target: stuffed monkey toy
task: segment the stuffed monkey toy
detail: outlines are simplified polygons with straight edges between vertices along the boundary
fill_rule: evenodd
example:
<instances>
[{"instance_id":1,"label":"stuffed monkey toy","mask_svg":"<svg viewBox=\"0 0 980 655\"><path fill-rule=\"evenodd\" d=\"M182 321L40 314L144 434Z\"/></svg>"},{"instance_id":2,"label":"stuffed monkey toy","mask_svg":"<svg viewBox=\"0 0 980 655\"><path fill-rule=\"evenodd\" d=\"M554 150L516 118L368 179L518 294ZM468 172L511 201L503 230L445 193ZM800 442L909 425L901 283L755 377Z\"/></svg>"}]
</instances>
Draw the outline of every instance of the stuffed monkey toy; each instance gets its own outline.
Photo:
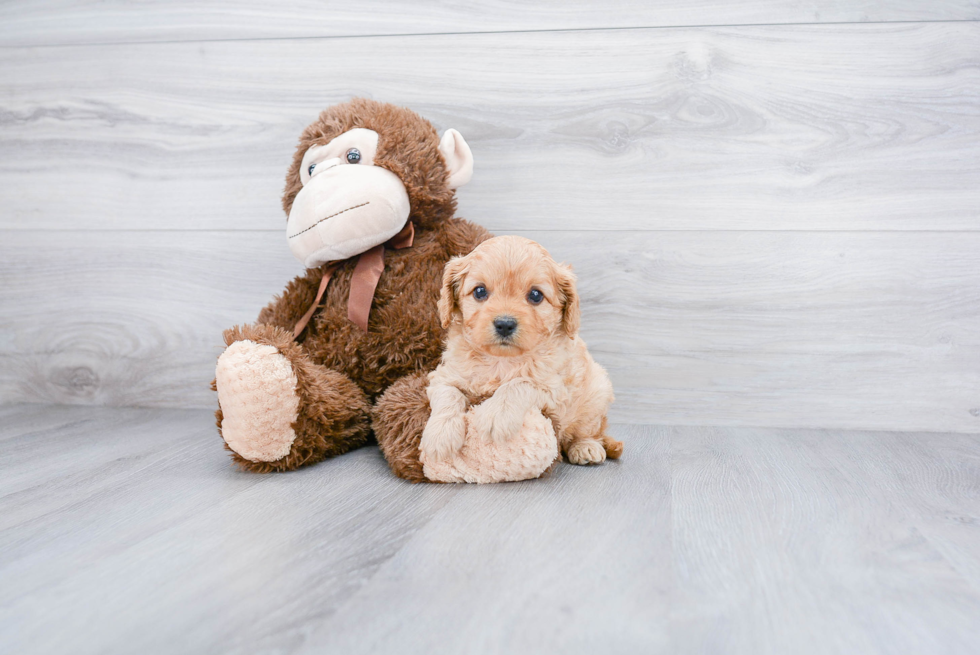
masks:
<instances>
[{"instance_id":1,"label":"stuffed monkey toy","mask_svg":"<svg viewBox=\"0 0 980 655\"><path fill-rule=\"evenodd\" d=\"M364 98L328 108L304 130L286 177L282 204L287 217L286 232L288 247L307 269L261 312L255 324L233 327L224 333L226 348L218 359L213 387L218 393L217 429L236 463L250 472L288 471L362 447L375 436L394 474L414 482L426 481L417 448L429 414L425 375L439 363L444 333L437 310L444 265L451 257L465 255L490 235L485 229L455 216L455 189L469 181L474 166L471 151L459 132L449 129L440 138L431 124L410 110Z\"/></svg>"}]
</instances>

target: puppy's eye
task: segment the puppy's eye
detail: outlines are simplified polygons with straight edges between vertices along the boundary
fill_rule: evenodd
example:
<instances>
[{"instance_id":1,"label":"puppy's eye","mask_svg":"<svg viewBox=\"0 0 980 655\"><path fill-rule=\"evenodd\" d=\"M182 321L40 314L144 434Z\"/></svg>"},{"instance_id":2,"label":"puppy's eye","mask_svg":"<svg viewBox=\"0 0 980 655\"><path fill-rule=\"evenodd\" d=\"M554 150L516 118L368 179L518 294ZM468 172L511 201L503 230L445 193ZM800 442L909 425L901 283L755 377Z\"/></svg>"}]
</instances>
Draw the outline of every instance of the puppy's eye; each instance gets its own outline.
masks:
<instances>
[{"instance_id":1,"label":"puppy's eye","mask_svg":"<svg viewBox=\"0 0 980 655\"><path fill-rule=\"evenodd\" d=\"M358 164L361 158L361 154L358 149L352 148L347 151L346 156L347 162L350 164Z\"/></svg>"},{"instance_id":2,"label":"puppy's eye","mask_svg":"<svg viewBox=\"0 0 980 655\"><path fill-rule=\"evenodd\" d=\"M475 299L479 301L485 300L488 296L488 290L483 286L478 286L473 290L472 294Z\"/></svg>"},{"instance_id":3,"label":"puppy's eye","mask_svg":"<svg viewBox=\"0 0 980 655\"><path fill-rule=\"evenodd\" d=\"M308 169L308 173L311 177L312 175L316 164L314 163L315 164L311 164Z\"/></svg>"},{"instance_id":4,"label":"puppy's eye","mask_svg":"<svg viewBox=\"0 0 980 655\"><path fill-rule=\"evenodd\" d=\"M543 293L539 290L533 289L528 293L527 298L530 303L534 305L538 305L543 301L544 297Z\"/></svg>"}]
</instances>

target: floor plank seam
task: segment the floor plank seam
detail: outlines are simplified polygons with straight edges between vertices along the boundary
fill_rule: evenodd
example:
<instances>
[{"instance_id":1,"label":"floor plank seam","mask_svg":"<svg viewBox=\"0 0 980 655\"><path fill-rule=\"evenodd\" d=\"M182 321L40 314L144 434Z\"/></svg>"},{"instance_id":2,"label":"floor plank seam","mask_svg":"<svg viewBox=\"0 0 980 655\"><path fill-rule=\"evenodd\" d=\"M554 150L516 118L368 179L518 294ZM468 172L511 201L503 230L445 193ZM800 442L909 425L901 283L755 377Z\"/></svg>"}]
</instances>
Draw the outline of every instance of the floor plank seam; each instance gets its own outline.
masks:
<instances>
[{"instance_id":1,"label":"floor plank seam","mask_svg":"<svg viewBox=\"0 0 980 655\"><path fill-rule=\"evenodd\" d=\"M586 28L557 28L539 29L404 33L382 34L323 35L221 38L178 40L115 41L17 45L0 45L1 49L30 48L98 47L208 43L258 42L317 40L410 38L522 34L585 33L627 31L684 30L796 27L822 27L940 24L975 23L980 22L980 18L968 19L853 21L762 23L674 25L590 27Z\"/></svg>"}]
</instances>

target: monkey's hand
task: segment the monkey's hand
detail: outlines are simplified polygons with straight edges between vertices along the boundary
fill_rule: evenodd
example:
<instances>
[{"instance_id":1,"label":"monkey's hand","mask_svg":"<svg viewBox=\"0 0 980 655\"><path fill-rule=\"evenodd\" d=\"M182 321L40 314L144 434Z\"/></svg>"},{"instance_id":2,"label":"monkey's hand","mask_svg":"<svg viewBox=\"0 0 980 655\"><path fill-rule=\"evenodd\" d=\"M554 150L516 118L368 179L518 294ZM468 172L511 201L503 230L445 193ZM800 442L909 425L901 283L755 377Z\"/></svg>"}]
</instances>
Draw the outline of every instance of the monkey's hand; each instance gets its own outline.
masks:
<instances>
[{"instance_id":1,"label":"monkey's hand","mask_svg":"<svg viewBox=\"0 0 980 655\"><path fill-rule=\"evenodd\" d=\"M419 459L423 465L449 459L463 447L466 434L466 425L465 416L467 405L465 397L459 389L445 384L431 384L426 391L429 399L431 414L421 436Z\"/></svg>"},{"instance_id":2,"label":"monkey's hand","mask_svg":"<svg viewBox=\"0 0 980 655\"><path fill-rule=\"evenodd\" d=\"M545 394L528 380L522 379L515 379L500 386L492 396L473 408L470 417L472 429L483 439L499 443L506 441L518 435L522 429L527 412L533 409L541 410L549 404Z\"/></svg>"}]
</instances>

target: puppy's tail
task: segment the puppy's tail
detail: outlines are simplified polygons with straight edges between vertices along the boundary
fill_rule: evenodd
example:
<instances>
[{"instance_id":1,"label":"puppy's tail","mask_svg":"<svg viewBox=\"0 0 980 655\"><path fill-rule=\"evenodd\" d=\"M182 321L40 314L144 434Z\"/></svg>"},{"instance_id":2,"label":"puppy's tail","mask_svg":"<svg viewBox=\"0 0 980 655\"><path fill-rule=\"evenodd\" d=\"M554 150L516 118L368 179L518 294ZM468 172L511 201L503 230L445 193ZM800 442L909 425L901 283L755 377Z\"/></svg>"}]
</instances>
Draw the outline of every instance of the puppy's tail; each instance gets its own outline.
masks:
<instances>
[{"instance_id":1,"label":"puppy's tail","mask_svg":"<svg viewBox=\"0 0 980 655\"><path fill-rule=\"evenodd\" d=\"M615 440L603 433L601 440L608 459L616 459L620 458L623 452L623 442Z\"/></svg>"}]
</instances>

